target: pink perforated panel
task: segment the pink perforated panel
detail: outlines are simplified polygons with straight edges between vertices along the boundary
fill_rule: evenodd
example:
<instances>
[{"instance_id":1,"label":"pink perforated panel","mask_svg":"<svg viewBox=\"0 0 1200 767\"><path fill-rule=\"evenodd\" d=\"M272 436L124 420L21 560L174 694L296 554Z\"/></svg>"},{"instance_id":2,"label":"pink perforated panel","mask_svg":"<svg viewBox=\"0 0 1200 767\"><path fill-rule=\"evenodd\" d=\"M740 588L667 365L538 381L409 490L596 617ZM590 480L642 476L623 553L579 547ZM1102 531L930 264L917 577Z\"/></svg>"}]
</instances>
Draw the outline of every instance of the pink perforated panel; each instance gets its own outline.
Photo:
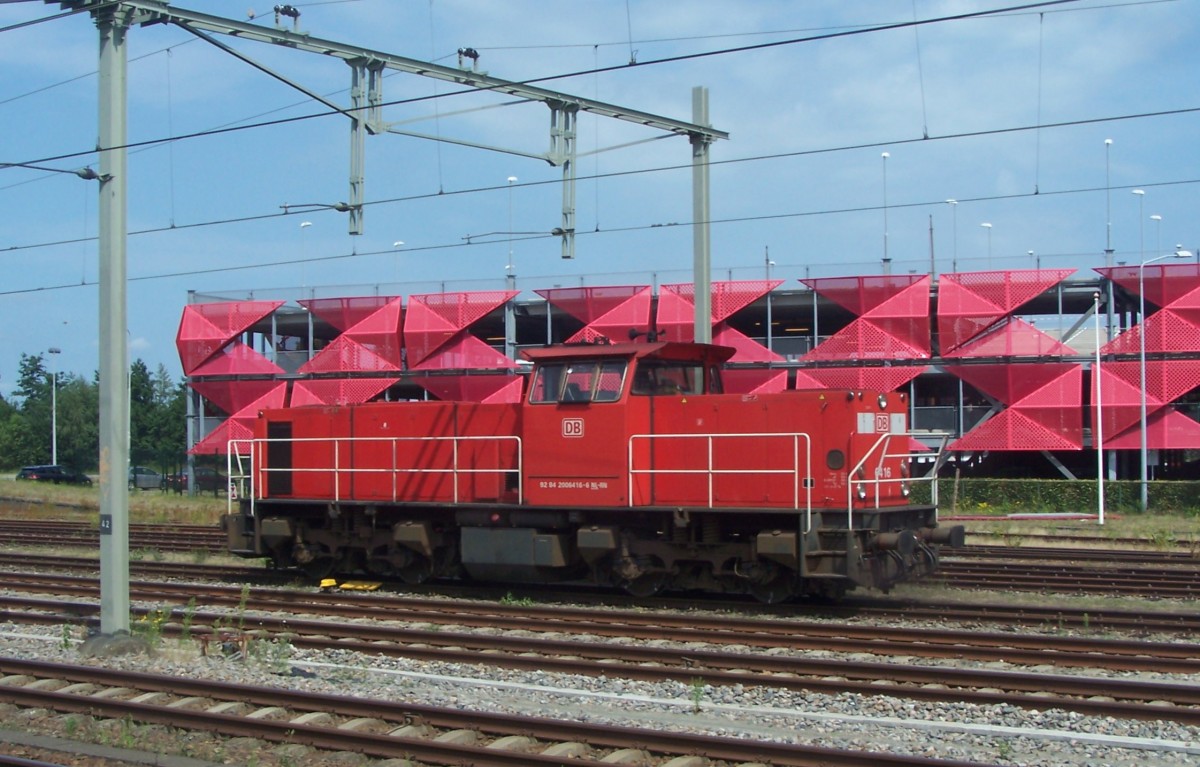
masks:
<instances>
[{"instance_id":1,"label":"pink perforated panel","mask_svg":"<svg viewBox=\"0 0 1200 767\"><path fill-rule=\"evenodd\" d=\"M1146 334L1145 347L1148 354L1168 352L1183 353L1200 351L1200 311L1172 307L1153 313L1147 310L1148 316L1145 322L1132 327L1102 347L1102 354L1141 354L1142 332Z\"/></svg>"},{"instance_id":2,"label":"pink perforated panel","mask_svg":"<svg viewBox=\"0 0 1200 767\"><path fill-rule=\"evenodd\" d=\"M404 341L408 351L408 367L414 368L431 365L438 368L457 367L498 367L507 365L496 364L494 356L480 359L491 359L493 363L484 365L460 365L443 362L428 362L429 358L444 347L462 347L467 330L471 324L484 317L517 295L518 291L486 291L411 296L404 322ZM461 351L450 352L457 360L462 358Z\"/></svg>"},{"instance_id":3,"label":"pink perforated panel","mask_svg":"<svg viewBox=\"0 0 1200 767\"><path fill-rule=\"evenodd\" d=\"M236 336L282 305L284 301L244 301L201 304L191 304L185 307L176 338L176 343L185 375L190 375L203 363L209 359Z\"/></svg>"},{"instance_id":4,"label":"pink perforated panel","mask_svg":"<svg viewBox=\"0 0 1200 767\"><path fill-rule=\"evenodd\" d=\"M736 352L730 361L737 363L782 361L783 357L769 350L761 344L725 323L719 323L713 330L713 343L734 348Z\"/></svg>"},{"instance_id":5,"label":"pink perforated panel","mask_svg":"<svg viewBox=\"0 0 1200 767\"><path fill-rule=\"evenodd\" d=\"M190 383L190 387L226 414L236 413L265 396L275 393L281 382L271 379L260 379L258 380L197 380Z\"/></svg>"},{"instance_id":6,"label":"pink perforated panel","mask_svg":"<svg viewBox=\"0 0 1200 767\"><path fill-rule=\"evenodd\" d=\"M1082 449L1082 365L1070 363L1027 364L947 366L946 370L1009 406L952 443L950 447L956 450L1052 450Z\"/></svg>"},{"instance_id":7,"label":"pink perforated panel","mask_svg":"<svg viewBox=\"0 0 1200 767\"><path fill-rule=\"evenodd\" d=\"M801 385L801 381L798 375L796 388L820 388L893 391L903 386L926 370L923 366L904 367L858 367L812 368L803 371L808 379L817 382L820 386L814 387Z\"/></svg>"},{"instance_id":8,"label":"pink perforated panel","mask_svg":"<svg viewBox=\"0 0 1200 767\"><path fill-rule=\"evenodd\" d=\"M264 356L240 341L235 341L222 349L192 371L190 375L198 377L213 376L276 375L285 372Z\"/></svg>"},{"instance_id":9,"label":"pink perforated panel","mask_svg":"<svg viewBox=\"0 0 1200 767\"><path fill-rule=\"evenodd\" d=\"M927 359L931 356L930 343L929 294L930 281L928 276L908 275L904 277L873 277L839 278L804 281L824 296L853 309L862 309L862 315L801 358L808 361L883 360ZM833 290L832 295L827 295L825 290Z\"/></svg>"},{"instance_id":10,"label":"pink perforated panel","mask_svg":"<svg viewBox=\"0 0 1200 767\"><path fill-rule=\"evenodd\" d=\"M650 286L613 286L601 287L555 288L533 291L545 298L556 308L585 323L585 327L567 340L572 343L584 341L591 342L603 339L614 342L626 342L630 340L630 330L644 332L649 326L651 299Z\"/></svg>"},{"instance_id":11,"label":"pink perforated panel","mask_svg":"<svg viewBox=\"0 0 1200 767\"><path fill-rule=\"evenodd\" d=\"M1070 269L1051 270L1047 269L944 274L940 277L938 295L938 324L940 347L944 355L959 348L1029 301L1053 287L1073 273ZM973 356L963 353L956 356Z\"/></svg>"},{"instance_id":12,"label":"pink perforated panel","mask_svg":"<svg viewBox=\"0 0 1200 767\"><path fill-rule=\"evenodd\" d=\"M655 324L659 332L659 340L690 342L695 340L695 307L691 300L674 291L660 291L655 317Z\"/></svg>"},{"instance_id":13,"label":"pink perforated panel","mask_svg":"<svg viewBox=\"0 0 1200 767\"><path fill-rule=\"evenodd\" d=\"M465 332L456 335L454 340L440 347L437 354L428 357L418 364L409 366L413 370L458 370L515 368L515 362L509 359L505 355L489 346L485 342Z\"/></svg>"},{"instance_id":14,"label":"pink perforated panel","mask_svg":"<svg viewBox=\"0 0 1200 767\"><path fill-rule=\"evenodd\" d=\"M781 392L787 390L787 372L783 370L755 369L729 369L724 371L722 377L726 393L739 394L753 394Z\"/></svg>"},{"instance_id":15,"label":"pink perforated panel","mask_svg":"<svg viewBox=\"0 0 1200 767\"><path fill-rule=\"evenodd\" d=\"M784 282L780 280L717 281L711 284L713 342L734 347L739 352L730 360L734 362L774 361L783 359L752 339L729 327L725 321L732 315L765 295ZM690 342L695 339L695 291L693 283L661 285L656 316L656 325L660 333L660 340Z\"/></svg>"},{"instance_id":16,"label":"pink perforated panel","mask_svg":"<svg viewBox=\"0 0 1200 767\"><path fill-rule=\"evenodd\" d=\"M1103 426L1106 444L1111 436L1114 440L1124 429L1139 428L1142 397L1140 362L1106 362L1101 365L1102 402L1104 414ZM1200 386L1200 360L1176 360L1166 361L1148 360L1146 366L1146 406L1148 417ZM1150 447L1167 447L1150 443Z\"/></svg>"},{"instance_id":17,"label":"pink perforated panel","mask_svg":"<svg viewBox=\"0 0 1200 767\"><path fill-rule=\"evenodd\" d=\"M314 405L345 405L367 402L401 379L398 378L359 378L355 379L320 379L295 381L289 406L296 407Z\"/></svg>"},{"instance_id":18,"label":"pink perforated panel","mask_svg":"<svg viewBox=\"0 0 1200 767\"><path fill-rule=\"evenodd\" d=\"M275 381L270 389L229 416L222 424L194 446L189 452L193 454L225 454L228 449L227 443L231 439L247 440L252 434L252 426L260 410L284 407L287 388L287 383ZM246 450L247 446L241 445L238 450Z\"/></svg>"},{"instance_id":19,"label":"pink perforated panel","mask_svg":"<svg viewBox=\"0 0 1200 767\"><path fill-rule=\"evenodd\" d=\"M1047 357L1058 357L1078 354L1075 350L1039 330L1034 326L1018 318L1010 316L990 328L986 333L977 336L970 341L954 350L943 355L948 358L1034 356Z\"/></svg>"},{"instance_id":20,"label":"pink perforated panel","mask_svg":"<svg viewBox=\"0 0 1200 767\"><path fill-rule=\"evenodd\" d=\"M241 445L237 445L236 449L243 454L248 453L248 440L252 438L253 434L251 427L246 423L231 418L225 421L189 450L189 454L198 455L227 455L230 440L234 439L243 441Z\"/></svg>"},{"instance_id":21,"label":"pink perforated panel","mask_svg":"<svg viewBox=\"0 0 1200 767\"><path fill-rule=\"evenodd\" d=\"M714 324L725 320L738 311L752 303L783 283L782 280L751 280L747 281L723 281L711 283L711 313ZM664 292L674 293L694 307L695 299L695 288L694 283L662 284L660 294Z\"/></svg>"},{"instance_id":22,"label":"pink perforated panel","mask_svg":"<svg viewBox=\"0 0 1200 767\"><path fill-rule=\"evenodd\" d=\"M900 293L908 290L921 281L929 283L929 275L874 275L870 276L823 278L799 280L822 296L842 306L857 316L864 315ZM925 313L928 316L927 289Z\"/></svg>"},{"instance_id":23,"label":"pink perforated panel","mask_svg":"<svg viewBox=\"0 0 1200 767\"><path fill-rule=\"evenodd\" d=\"M418 381L423 387L440 400L489 403L518 403L522 400L524 378L520 376L486 375L458 375L433 377Z\"/></svg>"},{"instance_id":24,"label":"pink perforated panel","mask_svg":"<svg viewBox=\"0 0 1200 767\"><path fill-rule=\"evenodd\" d=\"M831 361L840 362L856 360L893 360L928 359L930 355L927 349L907 342L880 327L871 319L859 318L851 323L802 357L803 361ZM929 325L926 317L925 326Z\"/></svg>"},{"instance_id":25,"label":"pink perforated panel","mask_svg":"<svg viewBox=\"0 0 1200 767\"><path fill-rule=\"evenodd\" d=\"M402 300L398 297L380 296L326 298L302 300L296 302L310 311L316 316L327 322L336 329L343 332L374 314L392 302L398 303Z\"/></svg>"},{"instance_id":26,"label":"pink perforated panel","mask_svg":"<svg viewBox=\"0 0 1200 767\"><path fill-rule=\"evenodd\" d=\"M1078 407L1071 411L1060 411L1049 413L1009 408L994 416L949 445L950 450L1018 451L1023 450L1079 450L1082 445L1082 412Z\"/></svg>"},{"instance_id":27,"label":"pink perforated panel","mask_svg":"<svg viewBox=\"0 0 1200 767\"><path fill-rule=\"evenodd\" d=\"M1147 446L1152 449L1200 449L1200 424L1171 407L1166 407L1149 416L1147 420ZM1136 424L1110 439L1106 432L1104 439L1104 449L1123 450L1140 450L1140 424Z\"/></svg>"},{"instance_id":28,"label":"pink perforated panel","mask_svg":"<svg viewBox=\"0 0 1200 767\"><path fill-rule=\"evenodd\" d=\"M1183 300L1188 305L1195 305L1196 295L1200 288L1200 264L1192 263L1156 263L1145 265L1144 270L1145 297L1148 314L1153 307L1167 308ZM1140 265L1115 267L1096 268L1095 271L1106 277L1136 296L1139 292Z\"/></svg>"},{"instance_id":29,"label":"pink perforated panel","mask_svg":"<svg viewBox=\"0 0 1200 767\"><path fill-rule=\"evenodd\" d=\"M302 373L340 373L354 371L400 371L399 363L383 357L379 355L358 340L351 338L349 333L345 333L334 340L310 360L303 364L298 371Z\"/></svg>"}]
</instances>

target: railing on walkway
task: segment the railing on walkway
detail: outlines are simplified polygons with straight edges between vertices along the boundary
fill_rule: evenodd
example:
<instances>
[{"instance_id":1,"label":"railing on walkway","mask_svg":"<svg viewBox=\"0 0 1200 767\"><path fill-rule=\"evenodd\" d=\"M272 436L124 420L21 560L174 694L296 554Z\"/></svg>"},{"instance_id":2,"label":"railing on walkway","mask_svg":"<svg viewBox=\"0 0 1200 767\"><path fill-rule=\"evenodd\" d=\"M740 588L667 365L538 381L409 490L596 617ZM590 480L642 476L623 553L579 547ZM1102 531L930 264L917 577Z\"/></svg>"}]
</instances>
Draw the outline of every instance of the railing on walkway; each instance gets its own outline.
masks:
<instances>
[{"instance_id":1,"label":"railing on walkway","mask_svg":"<svg viewBox=\"0 0 1200 767\"><path fill-rule=\"evenodd\" d=\"M636 434L630 436L628 444L628 463L629 483L628 502L631 507L635 499L635 484L638 477L649 476L688 476L703 477L706 484L707 508L713 508L717 499L713 481L722 476L745 475L755 476L780 475L791 478L792 508L805 514L804 531L810 529L813 481L811 469L811 437L806 433L772 433L740 433L724 434L708 433L686 434ZM790 445L791 463L783 468L757 467L722 468L716 464L715 449L720 442L745 439L776 439ZM704 465L691 468L640 468L637 462L638 446L645 443L647 452L652 453L657 440L665 444L681 440L703 442L704 454Z\"/></svg>"},{"instance_id":2,"label":"railing on walkway","mask_svg":"<svg viewBox=\"0 0 1200 767\"><path fill-rule=\"evenodd\" d=\"M228 444L230 488L236 488L229 496L229 511L239 495L249 500L252 514L272 476L286 476L292 479L303 476L328 478L332 503L342 501L343 487L349 487L345 479L383 475L390 479L390 497L373 496L371 500L399 502L411 499L399 496L405 478L421 475L452 477L451 503L459 503L461 479L474 475L513 475L517 481L503 485L516 487L516 503L524 501L521 480L523 465L523 445L520 437L514 435L484 436L372 437L336 438L279 438L230 440ZM331 454L330 466L269 466L266 461L270 445L329 445ZM466 450L466 445L494 444L499 456L507 444L513 460L510 465L481 468L465 465L463 452L478 456L478 450ZM415 466L402 463L402 456L412 455L412 451L401 449L409 445L431 448L433 452L449 447L449 454L435 466ZM353 461L353 456L363 454L365 447L373 465L363 466L361 460ZM387 455L387 461L379 461L381 455Z\"/></svg>"},{"instance_id":3,"label":"railing on walkway","mask_svg":"<svg viewBox=\"0 0 1200 767\"><path fill-rule=\"evenodd\" d=\"M864 502L868 508L880 508L882 489L885 485L900 484L903 494L908 497L913 482L930 482L930 502L936 508L938 502L936 477L946 455L945 447L951 435L922 432L918 435L927 440L932 436L941 440L935 449L917 448L916 432L883 433L851 470L848 476L847 493L847 527L853 527L850 523L855 504L856 494L861 508ZM889 461L900 458L903 476L892 477ZM911 468L924 462L930 462L929 472L917 477Z\"/></svg>"}]
</instances>

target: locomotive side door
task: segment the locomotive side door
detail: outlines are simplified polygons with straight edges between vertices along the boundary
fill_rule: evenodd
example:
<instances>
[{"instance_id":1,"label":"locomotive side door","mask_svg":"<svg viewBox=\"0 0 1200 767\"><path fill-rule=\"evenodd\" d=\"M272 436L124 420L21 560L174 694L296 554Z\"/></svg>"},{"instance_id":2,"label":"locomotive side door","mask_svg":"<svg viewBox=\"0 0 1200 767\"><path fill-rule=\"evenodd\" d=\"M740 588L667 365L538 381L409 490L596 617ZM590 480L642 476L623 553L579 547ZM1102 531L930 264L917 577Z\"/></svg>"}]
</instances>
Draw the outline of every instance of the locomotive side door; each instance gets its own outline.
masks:
<instances>
[{"instance_id":1,"label":"locomotive side door","mask_svg":"<svg viewBox=\"0 0 1200 767\"><path fill-rule=\"evenodd\" d=\"M624 357L585 358L541 361L535 370L526 402L523 423L525 498L530 505L559 507L590 506L619 506L627 503L628 483L626 444L626 404L624 399L625 379L630 362Z\"/></svg>"}]
</instances>

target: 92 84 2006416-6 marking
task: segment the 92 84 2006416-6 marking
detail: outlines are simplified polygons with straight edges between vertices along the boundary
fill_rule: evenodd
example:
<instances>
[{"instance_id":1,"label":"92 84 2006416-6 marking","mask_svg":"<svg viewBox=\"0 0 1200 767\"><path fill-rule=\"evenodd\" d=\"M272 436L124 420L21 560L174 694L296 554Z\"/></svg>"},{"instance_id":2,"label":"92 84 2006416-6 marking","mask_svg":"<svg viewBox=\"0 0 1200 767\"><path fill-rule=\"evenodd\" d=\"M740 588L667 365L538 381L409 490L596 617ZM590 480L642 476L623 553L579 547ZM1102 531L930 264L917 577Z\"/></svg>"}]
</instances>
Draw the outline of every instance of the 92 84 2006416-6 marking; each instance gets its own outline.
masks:
<instances>
[{"instance_id":1,"label":"92 84 2006416-6 marking","mask_svg":"<svg viewBox=\"0 0 1200 767\"><path fill-rule=\"evenodd\" d=\"M604 480L539 480L539 487L546 489L582 489L599 490L608 489L609 483Z\"/></svg>"}]
</instances>

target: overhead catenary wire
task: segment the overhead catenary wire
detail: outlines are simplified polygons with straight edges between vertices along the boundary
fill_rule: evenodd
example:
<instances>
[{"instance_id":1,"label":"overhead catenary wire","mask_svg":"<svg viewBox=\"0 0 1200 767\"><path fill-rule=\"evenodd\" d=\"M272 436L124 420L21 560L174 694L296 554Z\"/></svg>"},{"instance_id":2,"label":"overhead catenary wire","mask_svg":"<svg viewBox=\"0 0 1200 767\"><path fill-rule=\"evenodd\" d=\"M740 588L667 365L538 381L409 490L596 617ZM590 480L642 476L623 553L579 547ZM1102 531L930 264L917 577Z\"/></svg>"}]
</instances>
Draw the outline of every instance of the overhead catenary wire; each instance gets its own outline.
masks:
<instances>
[{"instance_id":1,"label":"overhead catenary wire","mask_svg":"<svg viewBox=\"0 0 1200 767\"><path fill-rule=\"evenodd\" d=\"M928 25L1003 15L1013 12L1078 3L1082 0L1040 0L1032 3L993 9L837 31L784 40L759 43L716 50L681 54L640 62L582 70L514 81L518 85L529 85L635 68L661 65L774 48ZM240 131L283 125L301 121L356 113L354 108L342 109L331 109L300 116L244 125L191 132L171 139L150 139L107 148L109 149L130 149L162 143L166 141L180 141ZM440 99L495 90L489 87L472 87L447 92L382 102L379 107L406 105ZM24 161L31 163L49 162L94 154L98 150L94 149L72 152Z\"/></svg>"},{"instance_id":2,"label":"overhead catenary wire","mask_svg":"<svg viewBox=\"0 0 1200 767\"><path fill-rule=\"evenodd\" d=\"M240 272L296 265L340 261L348 259L394 254L394 247L378 250L346 253L306 258L289 257L282 260L232 266L185 270L127 278L130 282L138 282L222 273ZM725 225L817 216L847 215L881 210L878 205L804 211L797 211L712 219L706 223L713 225ZM960 198L958 203L977 203L1018 200L1077 194L1089 194L1104 190L1103 186L1052 191L1032 192ZM664 222L578 232L578 236L595 236L693 226L696 221ZM466 237L453 242L404 247L407 253L430 252L493 245L497 241L492 239L473 242ZM281 213L174 227L162 227L129 233L135 235L252 221L306 213L302 212ZM92 285L96 282L83 282L1 291L0 296L40 293ZM944 206L944 199L888 204L894 210ZM539 233L523 233L513 238L514 242L555 239L559 236L551 232ZM1198 178L1137 185L1144 188L1200 184ZM78 238L28 247L44 247L89 241L95 238ZM1042 258L1073 257L1081 254L1061 254L1045 253Z\"/></svg>"},{"instance_id":3,"label":"overhead catenary wire","mask_svg":"<svg viewBox=\"0 0 1200 767\"><path fill-rule=\"evenodd\" d=\"M914 138L899 140L891 139L883 141L851 146L822 148L810 150L803 150L750 157L734 158L726 160L714 160L711 164L716 165L804 156L888 145L892 146L909 142L917 142L925 140L946 140L950 139L992 135L1023 130L1036 130L1040 141L1040 130L1044 128L1064 127L1120 120L1159 117L1200 111L1200 108L1192 108L1159 112L1149 112L1132 115L1126 115L1114 117L1086 119L1046 125L1041 125L1040 96L1040 79L1039 81L1039 93L1038 118L1034 126L995 129L958 134L950 134L929 139L926 127L925 134L920 139ZM686 169L690 167L689 165L675 165L656 168L643 169L607 174L596 173L592 178L597 180L610 177ZM178 228L173 220L171 226L167 229L188 228L194 228L198 226L209 226L277 217L278 213L269 215L253 216L190 224ZM381 200L371 201L365 204L372 205L380 205L436 197L447 196L447 193L439 189L438 194L426 194ZM506 186L483 187L453 191L448 194L463 194L492 191L497 188L502 189ZM845 211L814 211L780 214L780 216L825 215L844 212ZM173 137L158 140L158 143L171 143L182 138L205 135L204 132L187 136ZM606 231L632 231L643 229L654 228L651 226L633 227L618 229L611 229ZM33 247L45 247L54 243L46 243L37 245L17 246L8 250L27 249ZM721 223L750 220L759 220L759 216L740 219L726 219L715 223ZM561 182L555 180L550 181L521 183L520 186L543 184L556 184ZM390 103L399 104L425 100L430 97L422 97L415 99L406 99ZM595 76L604 71L611 71L614 67L599 68L594 66L591 71ZM1002 199L1021 196L1022 195L998 197L986 197L974 198L980 200L989 200ZM309 115L298 118L292 118L284 122L289 122L293 119L306 119L323 115ZM643 66L673 59L663 59L649 62L642 62ZM144 233L167 230L160 228L143 230ZM872 27L860 30L866 32L876 31L877 28ZM263 268L267 265L248 265L248 268ZM236 271L236 268L223 268L215 271ZM1194 183L1189 181L1182 182L1158 182L1163 184L1180 183ZM349 254L343 257L351 257L355 255L371 255L368 253L362 254ZM179 276L192 273L186 272L178 275L162 275L165 276ZM702 55L714 55L721 52L710 52ZM1155 182L1140 186L1157 186ZM781 41L764 45L772 45L783 44ZM1075 0L1057 0L1061 2L1071 2ZM1041 69L1039 51L1039 79ZM1036 182L1034 194L1038 191ZM556 77L566 77L572 75L562 75ZM970 201L965 196L962 201ZM455 247L449 245L436 247ZM160 277L156 276L148 279L156 279ZM914 205L920 205L925 203L914 203ZM534 83L540 80L529 80ZM584 180L590 177L580 177ZM554 78L540 78L544 79L556 79ZM778 216L765 216L769 218ZM60 243L74 241L61 241ZM1040 3L1032 5L1044 5ZM918 27L914 26L914 32ZM761 46L749 46L753 48ZM241 126L247 128L252 126ZM273 122L268 124L278 124ZM154 142L144 142L149 144ZM1069 193L1069 191L1059 193ZM599 227L597 222L597 232ZM130 234L139 234L134 232Z\"/></svg>"},{"instance_id":4,"label":"overhead catenary wire","mask_svg":"<svg viewBox=\"0 0 1200 767\"><path fill-rule=\"evenodd\" d=\"M710 165L717 166L784 159L881 148L888 146L983 137L1052 128L1072 127L1147 118L1200 113L1200 106L1181 109L1070 121L1041 125L1032 125L967 132L924 138L894 139L882 141L717 160L710 160ZM508 183L445 191L431 192L364 202L364 207L375 206L490 192L509 189ZM286 214L270 213L226 218L208 221L131 231L130 235L161 232L179 229L240 223L275 218ZM578 176L581 181L608 179L691 169L690 163L602 173ZM74 243L73 239L10 246L0 249L0 254L9 252ZM558 179L513 183L513 188L555 185L562 183ZM991 197L957 198L960 202L1011 199L1015 196L1000 195ZM1151 187L1193 182L1152 182L1138 183L1138 187ZM872 210L869 206L861 210Z\"/></svg>"}]
</instances>

